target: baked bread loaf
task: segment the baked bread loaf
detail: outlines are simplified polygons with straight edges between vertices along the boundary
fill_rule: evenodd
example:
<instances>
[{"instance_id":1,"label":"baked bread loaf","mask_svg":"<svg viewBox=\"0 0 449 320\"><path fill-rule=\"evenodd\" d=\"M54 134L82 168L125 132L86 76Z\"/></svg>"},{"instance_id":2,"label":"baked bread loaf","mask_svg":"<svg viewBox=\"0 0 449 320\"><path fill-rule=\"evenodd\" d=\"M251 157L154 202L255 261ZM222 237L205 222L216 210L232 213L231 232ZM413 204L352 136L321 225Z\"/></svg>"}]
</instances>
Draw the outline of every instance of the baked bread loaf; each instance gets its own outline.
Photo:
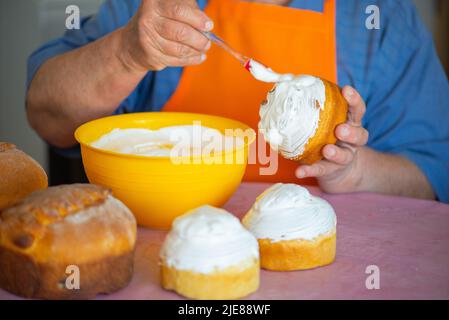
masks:
<instances>
[{"instance_id":1,"label":"baked bread loaf","mask_svg":"<svg viewBox=\"0 0 449 320\"><path fill-rule=\"evenodd\" d=\"M336 253L336 215L330 204L325 200L310 194L308 190L298 185L278 183L272 186L259 196L253 206L243 219L243 225L258 239L260 251L261 267L265 269L279 271L304 270L327 265L334 261Z\"/></svg>"},{"instance_id":2,"label":"baked bread loaf","mask_svg":"<svg viewBox=\"0 0 449 320\"><path fill-rule=\"evenodd\" d=\"M272 148L276 150L285 158L296 161L302 164L312 164L322 159L322 149L326 144L336 144L335 127L347 121L348 104L337 85L327 80L311 76L303 75L294 77L288 77L277 83L269 93L266 100L261 104L259 128Z\"/></svg>"},{"instance_id":3,"label":"baked bread loaf","mask_svg":"<svg viewBox=\"0 0 449 320\"><path fill-rule=\"evenodd\" d=\"M179 217L173 222L173 226L166 238L160 253L162 286L166 289L175 291L184 296L195 299L235 299L243 297L257 290L259 285L259 256L257 240L243 227L237 218L225 210L209 206L202 206Z\"/></svg>"},{"instance_id":4,"label":"baked bread loaf","mask_svg":"<svg viewBox=\"0 0 449 320\"><path fill-rule=\"evenodd\" d=\"M0 142L0 211L5 208L13 204L20 199L34 191L47 188L48 183L47 175L40 165L33 159L22 151L17 149L15 145L3 142Z\"/></svg>"},{"instance_id":5,"label":"baked bread loaf","mask_svg":"<svg viewBox=\"0 0 449 320\"><path fill-rule=\"evenodd\" d=\"M45 190L35 192L0 213L0 287L12 293L26 297L49 299L83 299L92 298L101 293L110 293L126 286L130 280L133 273L133 260L136 237L136 221L129 209L122 203L113 197L108 189L99 186L86 184L76 184L49 188ZM74 274L68 267L75 266L79 271L79 290L67 285L68 276Z\"/></svg>"}]
</instances>

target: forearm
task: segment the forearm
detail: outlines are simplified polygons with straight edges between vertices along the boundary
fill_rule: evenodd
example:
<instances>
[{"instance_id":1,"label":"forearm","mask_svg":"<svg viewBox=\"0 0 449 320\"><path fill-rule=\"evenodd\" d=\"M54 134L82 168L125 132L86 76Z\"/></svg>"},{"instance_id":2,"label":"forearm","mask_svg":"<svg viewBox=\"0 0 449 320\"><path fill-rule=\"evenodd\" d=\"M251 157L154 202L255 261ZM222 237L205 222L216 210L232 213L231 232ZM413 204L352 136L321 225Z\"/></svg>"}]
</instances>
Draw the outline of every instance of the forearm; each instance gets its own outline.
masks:
<instances>
[{"instance_id":1,"label":"forearm","mask_svg":"<svg viewBox=\"0 0 449 320\"><path fill-rule=\"evenodd\" d=\"M137 71L128 67L124 62L124 50L122 46L122 28L102 38L83 47L50 59L41 66L31 83L27 96L27 112L29 121L33 128L46 140L52 144L61 147L67 147L74 144L73 132L80 124L93 119L112 114L122 100L130 94L145 75L145 71Z\"/></svg>"},{"instance_id":2,"label":"forearm","mask_svg":"<svg viewBox=\"0 0 449 320\"><path fill-rule=\"evenodd\" d=\"M357 161L357 171L361 172L361 177L357 187L357 191L374 192L402 196L426 199L435 199L435 195L430 184L425 176L417 166L406 158L397 155L378 152L368 147L363 147L358 150Z\"/></svg>"}]
</instances>

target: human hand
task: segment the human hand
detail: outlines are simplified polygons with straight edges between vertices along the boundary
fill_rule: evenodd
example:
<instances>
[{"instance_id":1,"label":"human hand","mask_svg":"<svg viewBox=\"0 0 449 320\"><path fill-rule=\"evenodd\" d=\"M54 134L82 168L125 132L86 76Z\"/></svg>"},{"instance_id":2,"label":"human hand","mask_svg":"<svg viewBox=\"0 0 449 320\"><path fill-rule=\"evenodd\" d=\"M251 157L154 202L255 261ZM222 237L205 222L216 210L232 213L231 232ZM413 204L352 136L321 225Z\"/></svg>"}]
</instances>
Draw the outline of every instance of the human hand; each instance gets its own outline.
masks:
<instances>
[{"instance_id":1,"label":"human hand","mask_svg":"<svg viewBox=\"0 0 449 320\"><path fill-rule=\"evenodd\" d=\"M334 145L329 144L325 146L322 151L324 159L314 164L301 166L297 169L296 174L298 178L316 177L321 188L326 192L332 193L355 192L360 184L363 174L363 167L360 163L360 155L363 151L368 140L368 131L363 127L361 122L366 110L366 105L359 93L353 88L349 86L345 86L342 91L343 95L349 104L348 119L346 123L338 125L335 131L338 142Z\"/></svg>"},{"instance_id":2,"label":"human hand","mask_svg":"<svg viewBox=\"0 0 449 320\"><path fill-rule=\"evenodd\" d=\"M170 66L183 66L199 64L205 60L205 54L212 44L201 32L213 29L213 23L204 12L199 9L195 0L143 0L137 12L127 25L122 30L122 35L121 39L122 47L120 59L130 71L158 71Z\"/></svg>"}]
</instances>

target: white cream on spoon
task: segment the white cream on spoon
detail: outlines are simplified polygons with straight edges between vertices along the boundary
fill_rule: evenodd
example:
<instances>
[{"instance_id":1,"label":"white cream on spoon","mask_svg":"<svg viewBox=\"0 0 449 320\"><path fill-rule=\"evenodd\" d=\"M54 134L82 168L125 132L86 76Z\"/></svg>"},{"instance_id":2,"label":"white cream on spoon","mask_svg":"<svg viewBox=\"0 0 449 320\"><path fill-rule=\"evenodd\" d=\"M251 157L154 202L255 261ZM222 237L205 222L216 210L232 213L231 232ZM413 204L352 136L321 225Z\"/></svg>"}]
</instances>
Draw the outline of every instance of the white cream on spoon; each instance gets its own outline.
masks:
<instances>
[{"instance_id":1,"label":"white cream on spoon","mask_svg":"<svg viewBox=\"0 0 449 320\"><path fill-rule=\"evenodd\" d=\"M213 33L209 32L202 33L211 41L216 44L235 58L253 75L253 77L260 81L270 83L275 83L283 81L287 81L291 79L294 75L288 74L283 75L275 72L271 69L256 61L247 57L239 52L235 50L222 39Z\"/></svg>"},{"instance_id":2,"label":"white cream on spoon","mask_svg":"<svg viewBox=\"0 0 449 320\"><path fill-rule=\"evenodd\" d=\"M293 74L280 74L275 72L271 69L256 61L250 58L245 65L245 67L253 76L255 78L260 81L270 83L276 83L293 79Z\"/></svg>"}]
</instances>

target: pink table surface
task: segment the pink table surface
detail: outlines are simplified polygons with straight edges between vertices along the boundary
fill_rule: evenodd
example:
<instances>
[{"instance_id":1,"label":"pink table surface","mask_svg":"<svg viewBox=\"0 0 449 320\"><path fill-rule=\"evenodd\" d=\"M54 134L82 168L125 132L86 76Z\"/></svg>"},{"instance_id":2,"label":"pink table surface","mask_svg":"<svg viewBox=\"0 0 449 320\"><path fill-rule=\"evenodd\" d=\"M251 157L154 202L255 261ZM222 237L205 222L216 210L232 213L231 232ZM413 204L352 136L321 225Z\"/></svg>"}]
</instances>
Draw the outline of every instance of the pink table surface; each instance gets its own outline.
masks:
<instances>
[{"instance_id":1,"label":"pink table surface","mask_svg":"<svg viewBox=\"0 0 449 320\"><path fill-rule=\"evenodd\" d=\"M337 256L335 262L328 266L307 271L281 272L261 271L261 287L257 292L246 298L251 299L449 299L449 206L436 202L369 194L327 195L320 192L318 188L309 188L312 193L323 197L331 203L335 209L338 221L337 230ZM179 295L163 290L160 285L158 254L166 232L139 228L134 277L128 287L114 294L97 297L101 299L183 299ZM256 198L270 184L244 183L224 208L240 217L248 210ZM368 290L365 285L365 281L368 276L365 272L368 265L377 265L380 270L380 290ZM0 299L12 299L18 298L0 289Z\"/></svg>"}]
</instances>

